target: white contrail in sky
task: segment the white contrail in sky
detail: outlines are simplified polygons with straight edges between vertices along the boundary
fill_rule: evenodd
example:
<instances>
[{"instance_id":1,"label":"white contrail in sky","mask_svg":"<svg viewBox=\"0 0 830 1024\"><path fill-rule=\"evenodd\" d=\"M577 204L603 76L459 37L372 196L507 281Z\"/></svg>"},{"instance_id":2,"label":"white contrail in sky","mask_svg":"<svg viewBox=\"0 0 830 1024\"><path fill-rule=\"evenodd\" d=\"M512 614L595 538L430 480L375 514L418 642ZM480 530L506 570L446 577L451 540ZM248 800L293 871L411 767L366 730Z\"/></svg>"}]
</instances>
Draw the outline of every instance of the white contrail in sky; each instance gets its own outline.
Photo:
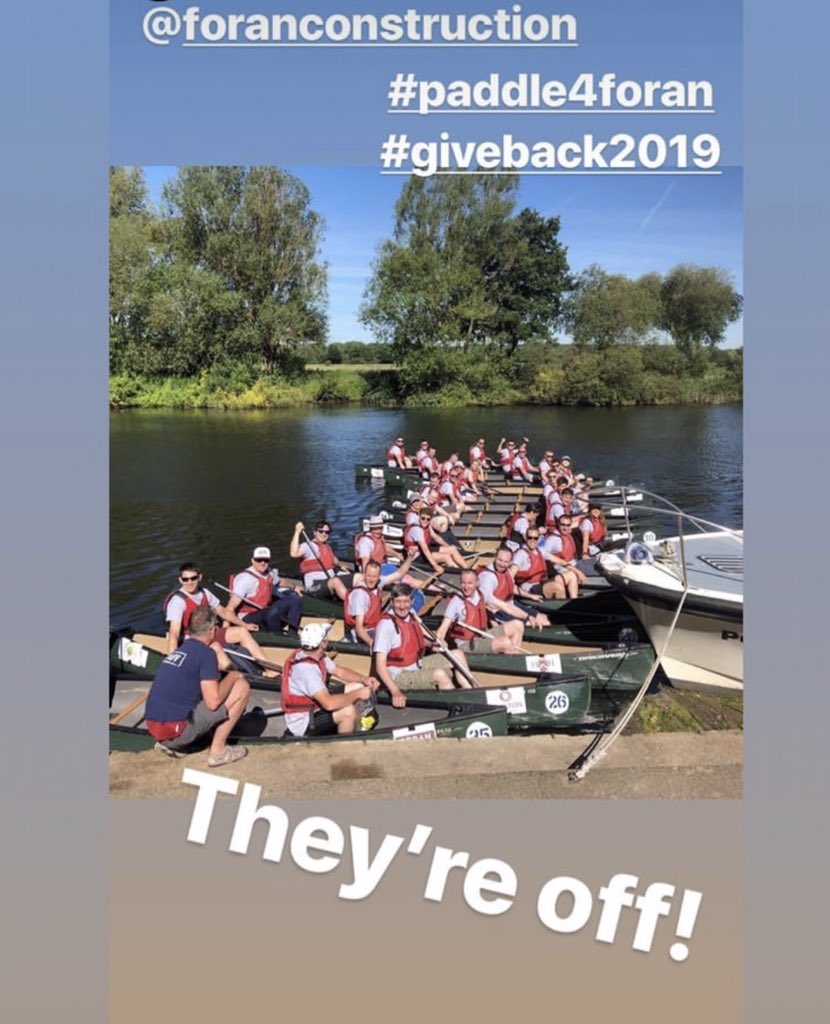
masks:
<instances>
[{"instance_id":1,"label":"white contrail in sky","mask_svg":"<svg viewBox=\"0 0 830 1024\"><path fill-rule=\"evenodd\" d=\"M665 202L674 187L675 183L671 182L667 187L661 196L655 204L649 211L639 226L640 231L644 230L648 225L653 217Z\"/></svg>"}]
</instances>

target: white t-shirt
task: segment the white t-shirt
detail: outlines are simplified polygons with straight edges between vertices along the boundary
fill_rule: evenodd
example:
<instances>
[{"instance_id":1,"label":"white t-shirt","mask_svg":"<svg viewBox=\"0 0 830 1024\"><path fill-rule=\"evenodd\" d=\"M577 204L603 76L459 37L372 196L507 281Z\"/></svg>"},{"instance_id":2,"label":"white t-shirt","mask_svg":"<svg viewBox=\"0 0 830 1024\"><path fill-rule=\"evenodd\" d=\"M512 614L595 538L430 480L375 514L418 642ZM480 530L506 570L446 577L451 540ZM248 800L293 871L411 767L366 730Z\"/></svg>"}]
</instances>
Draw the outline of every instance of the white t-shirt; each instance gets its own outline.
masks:
<instances>
[{"instance_id":1,"label":"white t-shirt","mask_svg":"<svg viewBox=\"0 0 830 1024\"><path fill-rule=\"evenodd\" d=\"M295 663L291 670L290 689L292 693L312 698L324 685L318 668L313 659L308 658ZM285 723L287 727L296 736L304 735L308 727L311 712L297 712L285 714ZM321 661L329 674L335 671L335 664L331 659L324 655Z\"/></svg>"}]
</instances>

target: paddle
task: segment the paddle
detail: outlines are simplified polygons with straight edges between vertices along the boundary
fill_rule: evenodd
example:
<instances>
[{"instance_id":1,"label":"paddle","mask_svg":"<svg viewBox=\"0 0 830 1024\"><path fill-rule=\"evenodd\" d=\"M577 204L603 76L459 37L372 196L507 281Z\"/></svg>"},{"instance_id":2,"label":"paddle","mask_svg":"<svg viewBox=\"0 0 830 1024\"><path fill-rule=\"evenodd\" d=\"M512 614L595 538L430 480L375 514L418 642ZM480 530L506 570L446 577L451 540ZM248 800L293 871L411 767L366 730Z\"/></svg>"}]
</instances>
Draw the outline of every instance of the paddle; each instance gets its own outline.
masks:
<instances>
[{"instance_id":1,"label":"paddle","mask_svg":"<svg viewBox=\"0 0 830 1024\"><path fill-rule=\"evenodd\" d=\"M312 543L305 530L303 529L301 534L307 546L313 557L325 574L328 579L335 579L337 576L336 572L332 569L326 569L321 560L318 554L316 554Z\"/></svg>"},{"instance_id":2,"label":"paddle","mask_svg":"<svg viewBox=\"0 0 830 1024\"><path fill-rule=\"evenodd\" d=\"M259 658L246 652L223 647L223 651L231 658L236 657L251 662L269 670L274 671L278 673L282 673L282 666L264 659Z\"/></svg>"},{"instance_id":3,"label":"paddle","mask_svg":"<svg viewBox=\"0 0 830 1024\"><path fill-rule=\"evenodd\" d=\"M493 640L497 639L493 633L480 629L465 622L459 623L464 628L484 638ZM516 644L516 649L520 654L529 655L533 654L528 650L517 645Z\"/></svg>"},{"instance_id":4,"label":"paddle","mask_svg":"<svg viewBox=\"0 0 830 1024\"><path fill-rule=\"evenodd\" d=\"M114 725L118 724L146 701L149 694L149 690L138 696L124 709L109 720L109 725Z\"/></svg>"},{"instance_id":5,"label":"paddle","mask_svg":"<svg viewBox=\"0 0 830 1024\"><path fill-rule=\"evenodd\" d=\"M438 648L440 652L471 685L474 688L481 688L481 685L469 671L461 663L453 653L422 620L417 613L412 612L413 617L420 625L426 634Z\"/></svg>"},{"instance_id":6,"label":"paddle","mask_svg":"<svg viewBox=\"0 0 830 1024\"><path fill-rule=\"evenodd\" d=\"M265 606L261 605L249 598L242 599L243 603L248 604L259 610L265 610ZM232 596L236 596L232 590L215 580L212 584Z\"/></svg>"}]
</instances>

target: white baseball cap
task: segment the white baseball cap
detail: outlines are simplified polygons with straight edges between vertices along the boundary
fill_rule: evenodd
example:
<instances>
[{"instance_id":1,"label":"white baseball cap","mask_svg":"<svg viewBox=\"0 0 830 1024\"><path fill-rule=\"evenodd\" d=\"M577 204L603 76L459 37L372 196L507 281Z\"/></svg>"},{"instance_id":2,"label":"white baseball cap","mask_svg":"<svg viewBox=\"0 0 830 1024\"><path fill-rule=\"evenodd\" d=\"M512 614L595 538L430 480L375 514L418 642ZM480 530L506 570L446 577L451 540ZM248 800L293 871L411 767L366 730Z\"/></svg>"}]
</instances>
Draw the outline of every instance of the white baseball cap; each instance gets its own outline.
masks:
<instances>
[{"instance_id":1,"label":"white baseball cap","mask_svg":"<svg viewBox=\"0 0 830 1024\"><path fill-rule=\"evenodd\" d=\"M257 546L253 552L253 559L271 559L271 550L266 546Z\"/></svg>"},{"instance_id":2,"label":"white baseball cap","mask_svg":"<svg viewBox=\"0 0 830 1024\"><path fill-rule=\"evenodd\" d=\"M382 527L384 524L384 518L380 515L373 515L369 517L367 524L369 528L376 527Z\"/></svg>"},{"instance_id":3,"label":"white baseball cap","mask_svg":"<svg viewBox=\"0 0 830 1024\"><path fill-rule=\"evenodd\" d=\"M331 624L311 623L302 628L299 633L300 645L303 649L314 650L322 644L331 628Z\"/></svg>"}]
</instances>

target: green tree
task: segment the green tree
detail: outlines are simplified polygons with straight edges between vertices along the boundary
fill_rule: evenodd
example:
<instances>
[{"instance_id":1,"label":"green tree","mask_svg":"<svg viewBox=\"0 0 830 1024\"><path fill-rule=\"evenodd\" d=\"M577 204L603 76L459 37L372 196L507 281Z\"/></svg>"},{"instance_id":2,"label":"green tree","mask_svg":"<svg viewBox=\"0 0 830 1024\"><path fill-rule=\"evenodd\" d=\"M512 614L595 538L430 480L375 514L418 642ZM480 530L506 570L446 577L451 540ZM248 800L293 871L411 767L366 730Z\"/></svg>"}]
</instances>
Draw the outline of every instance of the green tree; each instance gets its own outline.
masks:
<instances>
[{"instance_id":1,"label":"green tree","mask_svg":"<svg viewBox=\"0 0 830 1024\"><path fill-rule=\"evenodd\" d=\"M392 344L396 360L401 361L416 350L438 345L467 349L486 344L511 353L522 340L548 337L559 313L560 296L568 284L566 254L558 239L559 221L526 209L513 217L519 178L506 175L415 178L408 180L397 203L394 235L381 246L365 296L361 316L383 342Z\"/></svg>"},{"instance_id":2,"label":"green tree","mask_svg":"<svg viewBox=\"0 0 830 1024\"><path fill-rule=\"evenodd\" d=\"M622 274L611 275L595 264L590 266L577 277L574 288L566 306L565 319L574 344L604 350L614 345L641 342L660 323L661 310L658 275L647 275L635 281Z\"/></svg>"},{"instance_id":3,"label":"green tree","mask_svg":"<svg viewBox=\"0 0 830 1024\"><path fill-rule=\"evenodd\" d=\"M296 177L275 167L186 167L163 189L166 206L166 238L171 261L217 277L233 301L224 298L214 312L226 330L223 347L228 354L256 354L266 371L272 371L292 360L301 346L325 340L326 270L318 260L318 248L322 232L322 220L311 208L309 191ZM222 319L232 306L233 322ZM216 318L206 313L207 322Z\"/></svg>"},{"instance_id":4,"label":"green tree","mask_svg":"<svg viewBox=\"0 0 830 1024\"><path fill-rule=\"evenodd\" d=\"M152 253L151 244L152 216L147 204L147 195L141 168L111 167L109 176L110 210L109 311L110 337L110 359L112 372L117 372L128 359L130 350L134 348L142 334L146 311L137 294L139 283L152 269Z\"/></svg>"},{"instance_id":5,"label":"green tree","mask_svg":"<svg viewBox=\"0 0 830 1024\"><path fill-rule=\"evenodd\" d=\"M740 318L743 299L734 289L732 278L725 270L715 267L701 267L683 264L675 267L666 275L660 290L662 309L660 327L669 333L679 350L691 358L704 346L714 347L723 341L727 325Z\"/></svg>"}]
</instances>

